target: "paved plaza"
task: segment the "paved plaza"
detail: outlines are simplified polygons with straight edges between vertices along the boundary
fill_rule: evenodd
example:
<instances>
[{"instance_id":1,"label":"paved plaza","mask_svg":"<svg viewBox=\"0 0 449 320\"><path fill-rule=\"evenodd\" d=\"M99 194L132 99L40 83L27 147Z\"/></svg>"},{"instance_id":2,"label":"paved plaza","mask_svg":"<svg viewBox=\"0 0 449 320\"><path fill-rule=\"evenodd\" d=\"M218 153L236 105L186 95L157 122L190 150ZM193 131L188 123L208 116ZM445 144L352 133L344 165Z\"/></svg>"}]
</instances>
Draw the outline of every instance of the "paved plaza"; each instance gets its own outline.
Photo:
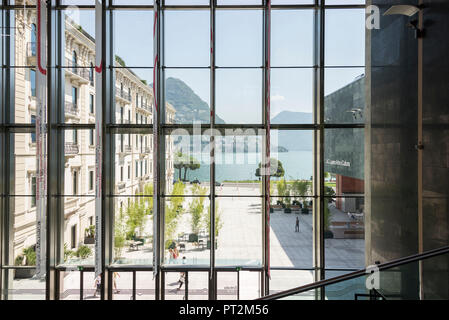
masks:
<instances>
[{"instance_id":1,"label":"paved plaza","mask_svg":"<svg viewBox=\"0 0 449 320\"><path fill-rule=\"evenodd\" d=\"M218 197L218 206L222 221L222 227L219 232L216 253L216 266L261 266L262 248L262 225L261 198L251 196L260 195L259 185L236 186L235 184L219 188L218 194L233 194L247 197ZM285 267L309 269L313 267L313 213L303 214L293 212L288 214L276 209L270 216L270 260L272 267ZM256 298L260 293L260 272L240 271L239 275L235 272L223 272L218 274L218 295L220 299L247 299ZM326 266L334 268L364 268L364 239L325 239ZM313 282L313 276L311 270L293 270L291 271L272 271L270 290L274 292ZM44 282L32 279L12 280L11 298L30 299L44 298ZM183 256L185 265L208 265L210 252L206 247L200 247L187 243L185 251L181 251L179 259L170 261L167 250L165 260L169 264L182 264ZM208 272L188 272L188 299L207 299ZM74 271L65 273L61 278L62 299L80 299L80 272ZM136 272L136 299L154 299L154 284L152 272ZM180 272L166 272L165 277L166 286L164 292L166 299L184 299L186 293L183 287L178 291ZM130 264L140 264L152 261L152 246L150 242L137 250L125 248L123 255ZM114 295L114 299L130 299L132 295L132 285L133 281L131 272L120 272L116 281L118 290ZM84 272L83 299L99 299L94 294L94 273ZM187 211L180 218L175 234L190 233L190 216ZM332 220L345 221L347 216L331 205ZM152 220L145 225L145 232L152 233ZM295 221L298 216L300 224L299 232L295 232ZM188 208L189 200L185 201L184 208ZM238 283L240 283L240 290L238 293Z\"/></svg>"}]
</instances>

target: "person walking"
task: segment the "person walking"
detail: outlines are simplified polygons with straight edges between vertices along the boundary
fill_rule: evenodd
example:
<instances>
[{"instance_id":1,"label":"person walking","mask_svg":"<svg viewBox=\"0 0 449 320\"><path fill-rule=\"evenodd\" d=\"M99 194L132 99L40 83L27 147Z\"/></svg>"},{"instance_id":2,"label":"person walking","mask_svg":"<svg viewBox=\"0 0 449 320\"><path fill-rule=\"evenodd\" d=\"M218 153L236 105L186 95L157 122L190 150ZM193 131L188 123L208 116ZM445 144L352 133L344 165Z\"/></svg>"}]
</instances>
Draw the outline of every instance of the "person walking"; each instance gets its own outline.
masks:
<instances>
[{"instance_id":1,"label":"person walking","mask_svg":"<svg viewBox=\"0 0 449 320\"><path fill-rule=\"evenodd\" d=\"M119 289L118 291L117 284L117 276L119 279L120 275L116 272L113 272L113 287L115 291L113 292L116 294L117 294L121 291Z\"/></svg>"},{"instance_id":2,"label":"person walking","mask_svg":"<svg viewBox=\"0 0 449 320\"><path fill-rule=\"evenodd\" d=\"M178 281L179 285L177 289L177 291L179 291L184 283L185 281L186 274L185 272L181 272L180 275L180 277Z\"/></svg>"},{"instance_id":3,"label":"person walking","mask_svg":"<svg viewBox=\"0 0 449 320\"><path fill-rule=\"evenodd\" d=\"M295 232L299 232L299 219L300 218L296 217Z\"/></svg>"},{"instance_id":4,"label":"person walking","mask_svg":"<svg viewBox=\"0 0 449 320\"><path fill-rule=\"evenodd\" d=\"M93 297L96 298L98 292L99 295L101 292L101 275L99 275L95 278L94 282L94 286L95 290Z\"/></svg>"}]
</instances>

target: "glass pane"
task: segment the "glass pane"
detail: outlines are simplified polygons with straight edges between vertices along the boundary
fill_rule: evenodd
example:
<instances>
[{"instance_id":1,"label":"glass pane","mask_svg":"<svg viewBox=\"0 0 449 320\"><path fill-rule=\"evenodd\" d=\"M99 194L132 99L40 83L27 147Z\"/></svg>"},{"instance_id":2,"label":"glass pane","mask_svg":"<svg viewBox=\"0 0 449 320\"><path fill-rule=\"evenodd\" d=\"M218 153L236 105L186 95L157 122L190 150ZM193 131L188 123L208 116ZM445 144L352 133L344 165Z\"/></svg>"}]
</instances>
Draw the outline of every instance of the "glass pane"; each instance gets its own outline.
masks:
<instances>
[{"instance_id":1,"label":"glass pane","mask_svg":"<svg viewBox=\"0 0 449 320\"><path fill-rule=\"evenodd\" d=\"M282 66L313 66L314 62L313 58L314 12L313 10L273 10L271 14L271 67Z\"/></svg>"},{"instance_id":2,"label":"glass pane","mask_svg":"<svg viewBox=\"0 0 449 320\"><path fill-rule=\"evenodd\" d=\"M164 50L165 54L164 61L165 65L170 67L177 66L209 66L210 60L210 12L205 10L197 11L177 11L166 11L164 14L165 21L164 28L165 39L164 44Z\"/></svg>"},{"instance_id":3,"label":"glass pane","mask_svg":"<svg viewBox=\"0 0 449 320\"><path fill-rule=\"evenodd\" d=\"M167 138L167 144L171 149L166 150L166 193L173 195L190 195L198 193L198 187L204 188L204 195L209 195L210 183L210 136L206 135L189 135L188 131L183 129L175 129Z\"/></svg>"},{"instance_id":4,"label":"glass pane","mask_svg":"<svg viewBox=\"0 0 449 320\"><path fill-rule=\"evenodd\" d=\"M207 5L209 4L209 0L170 0L165 0L165 5L203 5Z\"/></svg>"},{"instance_id":5,"label":"glass pane","mask_svg":"<svg viewBox=\"0 0 449 320\"><path fill-rule=\"evenodd\" d=\"M80 300L80 271L62 271L58 273L60 277L59 280L59 294L60 292L59 300Z\"/></svg>"},{"instance_id":6,"label":"glass pane","mask_svg":"<svg viewBox=\"0 0 449 320\"><path fill-rule=\"evenodd\" d=\"M326 24L325 29L325 66L365 66L365 9L327 9L325 15Z\"/></svg>"},{"instance_id":7,"label":"glass pane","mask_svg":"<svg viewBox=\"0 0 449 320\"><path fill-rule=\"evenodd\" d=\"M194 194L199 195L196 197L172 197L166 198L165 205L165 238L164 263L167 265L210 265L210 243L209 239L210 225L210 202L208 198L202 196L207 191L203 188L195 185L193 188L195 189Z\"/></svg>"},{"instance_id":8,"label":"glass pane","mask_svg":"<svg viewBox=\"0 0 449 320\"><path fill-rule=\"evenodd\" d=\"M41 279L33 278L35 274L36 270L34 269L9 269L11 270L5 270L4 276L5 275L3 292L8 300L45 300L45 278Z\"/></svg>"},{"instance_id":9,"label":"glass pane","mask_svg":"<svg viewBox=\"0 0 449 320\"><path fill-rule=\"evenodd\" d=\"M218 69L216 72L216 114L227 124L257 124L262 122L262 71L257 69Z\"/></svg>"},{"instance_id":10,"label":"glass pane","mask_svg":"<svg viewBox=\"0 0 449 320\"><path fill-rule=\"evenodd\" d=\"M14 76L14 111L14 117L13 121L16 123L27 123L25 124L35 123L36 115L36 70L33 66L29 68L20 68L8 69ZM34 149L35 141L29 141L29 147ZM32 138L36 138L34 134ZM5 69L4 73L7 74Z\"/></svg>"},{"instance_id":11,"label":"glass pane","mask_svg":"<svg viewBox=\"0 0 449 320\"><path fill-rule=\"evenodd\" d=\"M225 131L225 136L217 136L215 139L215 151L216 193L219 195L243 195L250 196L262 194L261 183L261 177L258 173L258 167L261 163L262 159L262 137L258 135L254 129L248 129L244 130L230 130L229 134Z\"/></svg>"},{"instance_id":12,"label":"glass pane","mask_svg":"<svg viewBox=\"0 0 449 320\"><path fill-rule=\"evenodd\" d=\"M64 217L62 234L64 246L61 250L62 258L65 265L94 265L95 248L95 196L89 196L79 197L73 196L61 197L64 207Z\"/></svg>"},{"instance_id":13,"label":"glass pane","mask_svg":"<svg viewBox=\"0 0 449 320\"><path fill-rule=\"evenodd\" d=\"M144 67L153 67L154 63L153 58L153 41L152 32L153 28L154 14L152 10L113 10L114 18L114 39L115 55L122 66L135 67L135 66Z\"/></svg>"},{"instance_id":14,"label":"glass pane","mask_svg":"<svg viewBox=\"0 0 449 320\"><path fill-rule=\"evenodd\" d=\"M262 66L262 25L262 10L245 10L243 11L231 10L216 11L216 65L222 67L237 67Z\"/></svg>"},{"instance_id":15,"label":"glass pane","mask_svg":"<svg viewBox=\"0 0 449 320\"><path fill-rule=\"evenodd\" d=\"M270 290L269 294L274 294L286 290L305 285L314 282L314 278L313 271L305 270L271 270L271 277L269 285Z\"/></svg>"},{"instance_id":16,"label":"glass pane","mask_svg":"<svg viewBox=\"0 0 449 320\"><path fill-rule=\"evenodd\" d=\"M165 300L185 300L185 272L165 272L165 290L164 294L165 296Z\"/></svg>"},{"instance_id":17,"label":"glass pane","mask_svg":"<svg viewBox=\"0 0 449 320\"><path fill-rule=\"evenodd\" d=\"M113 296L113 300L132 300L133 274L132 272L113 272Z\"/></svg>"},{"instance_id":18,"label":"glass pane","mask_svg":"<svg viewBox=\"0 0 449 320\"><path fill-rule=\"evenodd\" d=\"M64 158L65 162L64 171L64 195L83 195L95 196L95 191L95 129L85 130L70 130L72 129L64 131Z\"/></svg>"},{"instance_id":19,"label":"glass pane","mask_svg":"<svg viewBox=\"0 0 449 320\"><path fill-rule=\"evenodd\" d=\"M153 273L152 271L150 272L136 272L136 300L155 300L155 280L153 277Z\"/></svg>"},{"instance_id":20,"label":"glass pane","mask_svg":"<svg viewBox=\"0 0 449 320\"><path fill-rule=\"evenodd\" d=\"M271 197L270 224L270 266L276 267L313 268L313 235L314 229L313 202L311 197L285 197L281 198L275 197Z\"/></svg>"},{"instance_id":21,"label":"glass pane","mask_svg":"<svg viewBox=\"0 0 449 320\"><path fill-rule=\"evenodd\" d=\"M314 73L313 69L271 69L271 122L273 124L308 124L313 123L313 112L314 108L313 89L313 85Z\"/></svg>"},{"instance_id":22,"label":"glass pane","mask_svg":"<svg viewBox=\"0 0 449 320\"><path fill-rule=\"evenodd\" d=\"M61 11L65 21L65 37L64 41L65 51L65 56L62 65L66 67L72 67L68 69L82 78L85 75L87 70L81 69L83 68L91 67L91 64L95 65L95 10L79 10L74 7L73 8ZM80 67L83 67L78 70L76 69Z\"/></svg>"},{"instance_id":23,"label":"glass pane","mask_svg":"<svg viewBox=\"0 0 449 320\"><path fill-rule=\"evenodd\" d=\"M205 272L188 272L188 300L208 300L209 273Z\"/></svg>"},{"instance_id":24,"label":"glass pane","mask_svg":"<svg viewBox=\"0 0 449 320\"><path fill-rule=\"evenodd\" d=\"M150 134L118 134L114 136L115 138L115 176L115 185L114 194L123 196L128 195L144 194L149 196L153 196L153 151L152 147L153 143L153 136Z\"/></svg>"},{"instance_id":25,"label":"glass pane","mask_svg":"<svg viewBox=\"0 0 449 320\"><path fill-rule=\"evenodd\" d=\"M239 300L251 300L259 298L261 295L261 286L260 288L261 273L258 271L239 271Z\"/></svg>"},{"instance_id":26,"label":"glass pane","mask_svg":"<svg viewBox=\"0 0 449 320\"><path fill-rule=\"evenodd\" d=\"M218 0L217 3L219 5L242 5L242 1L240 0ZM246 0L245 3L245 5L259 5L261 4L261 0Z\"/></svg>"},{"instance_id":27,"label":"glass pane","mask_svg":"<svg viewBox=\"0 0 449 320\"><path fill-rule=\"evenodd\" d=\"M114 258L113 263L117 264L140 265L152 265L153 259L153 200L152 193L149 197L145 193L152 191L153 185L148 183L144 188L142 195L134 197L113 197L115 211L114 220Z\"/></svg>"},{"instance_id":28,"label":"glass pane","mask_svg":"<svg viewBox=\"0 0 449 320\"><path fill-rule=\"evenodd\" d=\"M368 293L366 286L366 276L363 276L333 284L325 287L325 300L365 300L370 299L363 296L356 296L356 294L360 294L364 295ZM326 279L327 279L343 275L349 273L348 271L326 271L325 274Z\"/></svg>"},{"instance_id":29,"label":"glass pane","mask_svg":"<svg viewBox=\"0 0 449 320\"><path fill-rule=\"evenodd\" d=\"M23 67L30 66L36 67L37 63L36 57L37 55L37 47L36 34L37 30L36 23L36 10L27 8L25 9L17 9L11 12L14 17L15 24L10 28L2 29L2 34L14 36L10 39L13 41L15 56L11 58L11 65ZM7 38L2 36L2 40Z\"/></svg>"},{"instance_id":30,"label":"glass pane","mask_svg":"<svg viewBox=\"0 0 449 320\"><path fill-rule=\"evenodd\" d=\"M327 268L346 268L359 269L365 267L365 223L364 200L363 196L359 197L348 197L326 198L326 204L324 216L325 224L324 226L325 230L325 264ZM357 187L356 183L351 185L352 181L347 184L345 182L346 177L341 177L337 182L336 192L342 193L341 189L355 193L353 188ZM325 188L329 194L334 192L328 187ZM358 188L363 188L363 184Z\"/></svg>"},{"instance_id":31,"label":"glass pane","mask_svg":"<svg viewBox=\"0 0 449 320\"><path fill-rule=\"evenodd\" d=\"M112 0L112 4L115 5L153 5L154 1L155 0Z\"/></svg>"},{"instance_id":32,"label":"glass pane","mask_svg":"<svg viewBox=\"0 0 449 320\"><path fill-rule=\"evenodd\" d=\"M238 300L238 272L217 272L217 300Z\"/></svg>"},{"instance_id":33,"label":"glass pane","mask_svg":"<svg viewBox=\"0 0 449 320\"><path fill-rule=\"evenodd\" d=\"M325 0L325 4L328 5L350 5L361 4L365 4L366 2L366 0Z\"/></svg>"},{"instance_id":34,"label":"glass pane","mask_svg":"<svg viewBox=\"0 0 449 320\"><path fill-rule=\"evenodd\" d=\"M215 218L217 245L216 246L216 266L261 266L262 260L262 198L234 197L227 197L225 198L217 198L215 206L216 212Z\"/></svg>"},{"instance_id":35,"label":"glass pane","mask_svg":"<svg viewBox=\"0 0 449 320\"><path fill-rule=\"evenodd\" d=\"M291 195L312 195L312 188L311 188L313 172L313 131L309 130L271 130L271 139L270 143L271 147L271 151L270 174L272 183L275 184L280 181L284 181L288 182L289 186L295 182L300 182L304 185L292 185ZM277 186L273 185L272 195L281 195L276 190Z\"/></svg>"},{"instance_id":36,"label":"glass pane","mask_svg":"<svg viewBox=\"0 0 449 320\"><path fill-rule=\"evenodd\" d=\"M210 123L210 73L208 69L166 69L165 74L165 98L167 103L166 108L166 114L165 119L167 123L188 124L197 123L206 124ZM216 123L222 123L221 119L217 116Z\"/></svg>"},{"instance_id":37,"label":"glass pane","mask_svg":"<svg viewBox=\"0 0 449 320\"><path fill-rule=\"evenodd\" d=\"M325 97L324 101L325 111L325 123L331 123L349 124L352 123L365 123L365 68L329 68L325 70Z\"/></svg>"},{"instance_id":38,"label":"glass pane","mask_svg":"<svg viewBox=\"0 0 449 320\"><path fill-rule=\"evenodd\" d=\"M94 272L83 272L83 299L86 300L100 300L100 294L97 290L97 283L96 279L95 274Z\"/></svg>"},{"instance_id":39,"label":"glass pane","mask_svg":"<svg viewBox=\"0 0 449 320\"><path fill-rule=\"evenodd\" d=\"M36 137L35 133L17 133L13 135L14 137L14 163L15 167L14 178L14 189L13 194L22 196L26 195L31 197L21 197L19 203L16 199L16 211L29 211L35 208L36 182Z\"/></svg>"}]
</instances>

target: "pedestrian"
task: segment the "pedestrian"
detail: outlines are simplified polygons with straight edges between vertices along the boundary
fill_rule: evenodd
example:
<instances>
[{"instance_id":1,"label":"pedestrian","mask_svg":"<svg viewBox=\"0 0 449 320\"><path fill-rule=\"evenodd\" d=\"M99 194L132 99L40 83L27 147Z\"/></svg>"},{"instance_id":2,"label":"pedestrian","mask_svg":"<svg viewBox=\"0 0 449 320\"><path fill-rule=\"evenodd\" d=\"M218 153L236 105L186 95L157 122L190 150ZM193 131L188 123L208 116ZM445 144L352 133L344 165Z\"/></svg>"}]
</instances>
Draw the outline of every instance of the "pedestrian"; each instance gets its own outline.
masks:
<instances>
[{"instance_id":1,"label":"pedestrian","mask_svg":"<svg viewBox=\"0 0 449 320\"><path fill-rule=\"evenodd\" d=\"M296 217L295 232L299 232L299 219L300 218Z\"/></svg>"},{"instance_id":2,"label":"pedestrian","mask_svg":"<svg viewBox=\"0 0 449 320\"><path fill-rule=\"evenodd\" d=\"M94 283L94 287L95 289L94 296L92 297L96 298L98 292L99 295L101 291L101 275L99 275L95 278Z\"/></svg>"},{"instance_id":3,"label":"pedestrian","mask_svg":"<svg viewBox=\"0 0 449 320\"><path fill-rule=\"evenodd\" d=\"M116 294L120 292L121 291L117 289L117 277L121 277L120 276L117 272L113 272L113 286L115 291L114 293Z\"/></svg>"},{"instance_id":4,"label":"pedestrian","mask_svg":"<svg viewBox=\"0 0 449 320\"><path fill-rule=\"evenodd\" d=\"M179 285L177 289L177 291L179 291L184 283L185 281L186 274L185 272L181 272L180 275L180 277L178 281Z\"/></svg>"}]
</instances>

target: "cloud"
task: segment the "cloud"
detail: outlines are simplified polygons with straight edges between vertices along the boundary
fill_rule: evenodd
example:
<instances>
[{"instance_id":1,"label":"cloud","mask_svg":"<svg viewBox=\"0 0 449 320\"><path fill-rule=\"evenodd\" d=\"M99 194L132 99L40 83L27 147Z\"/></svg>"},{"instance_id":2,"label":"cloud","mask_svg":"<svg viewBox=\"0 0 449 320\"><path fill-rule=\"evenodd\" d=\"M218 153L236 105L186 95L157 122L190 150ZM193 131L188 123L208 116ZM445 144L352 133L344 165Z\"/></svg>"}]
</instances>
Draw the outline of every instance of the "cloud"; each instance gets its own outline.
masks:
<instances>
[{"instance_id":1,"label":"cloud","mask_svg":"<svg viewBox=\"0 0 449 320\"><path fill-rule=\"evenodd\" d=\"M277 102L284 101L285 99L285 97L281 95L274 95L270 97L271 102Z\"/></svg>"}]
</instances>

